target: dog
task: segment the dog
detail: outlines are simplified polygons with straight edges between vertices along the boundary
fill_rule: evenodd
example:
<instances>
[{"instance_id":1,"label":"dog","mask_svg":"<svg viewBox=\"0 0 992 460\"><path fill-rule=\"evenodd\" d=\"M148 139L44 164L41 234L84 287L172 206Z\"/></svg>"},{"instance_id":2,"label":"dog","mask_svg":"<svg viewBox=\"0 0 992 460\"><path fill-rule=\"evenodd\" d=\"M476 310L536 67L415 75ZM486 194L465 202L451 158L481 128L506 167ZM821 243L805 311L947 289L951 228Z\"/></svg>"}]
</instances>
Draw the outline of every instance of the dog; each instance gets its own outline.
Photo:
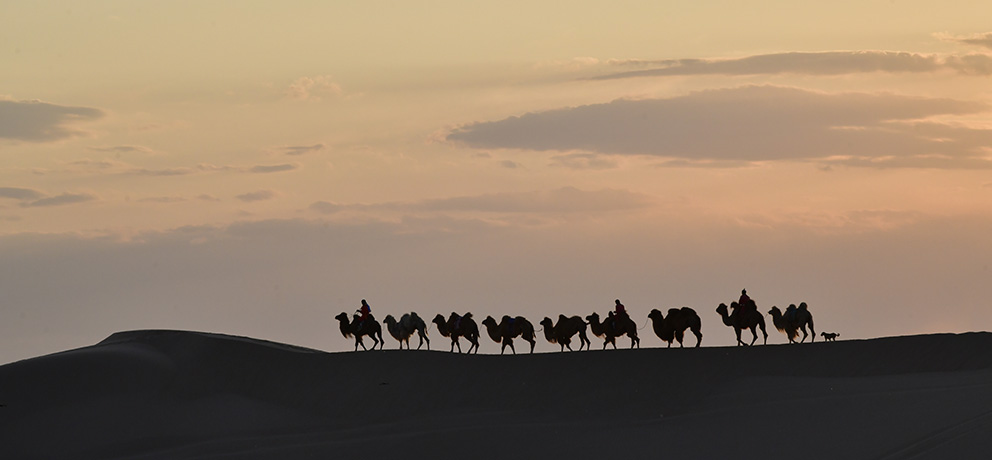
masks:
<instances>
[{"instance_id":1,"label":"dog","mask_svg":"<svg viewBox=\"0 0 992 460\"><path fill-rule=\"evenodd\" d=\"M821 334L826 342L827 341L835 341L836 337L838 337L841 335L838 333L832 333L822 332Z\"/></svg>"}]
</instances>

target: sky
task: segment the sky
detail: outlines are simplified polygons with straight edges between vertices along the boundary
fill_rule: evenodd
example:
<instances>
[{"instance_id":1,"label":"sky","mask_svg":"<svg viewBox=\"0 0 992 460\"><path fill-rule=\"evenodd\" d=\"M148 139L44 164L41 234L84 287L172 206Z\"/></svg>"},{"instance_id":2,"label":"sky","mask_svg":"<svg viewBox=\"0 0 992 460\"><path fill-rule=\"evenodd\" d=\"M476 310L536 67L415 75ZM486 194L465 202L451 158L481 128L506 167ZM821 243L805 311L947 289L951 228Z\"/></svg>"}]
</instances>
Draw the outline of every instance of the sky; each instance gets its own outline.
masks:
<instances>
[{"instance_id":1,"label":"sky","mask_svg":"<svg viewBox=\"0 0 992 460\"><path fill-rule=\"evenodd\" d=\"M732 346L734 336L714 311L747 289L762 310L807 301L818 331L839 332L843 339L990 329L989 286L992 281L992 30L990 2L854 1L814 5L788 1L420 2L276 2L17 2L0 3L0 364L93 344L119 330L184 329L249 336L331 351L350 351L354 344L340 336L334 315L355 311L366 298L379 319L416 310L422 317L469 311L477 318L524 315L536 325L544 316L605 314L619 298L642 328L650 310L689 306L701 315L705 346ZM664 346L645 326L642 346ZM769 343L784 343L786 336L769 326ZM431 328L433 349L450 346ZM498 345L484 338L482 353L497 352ZM542 340L537 351L558 350Z\"/></svg>"}]
</instances>

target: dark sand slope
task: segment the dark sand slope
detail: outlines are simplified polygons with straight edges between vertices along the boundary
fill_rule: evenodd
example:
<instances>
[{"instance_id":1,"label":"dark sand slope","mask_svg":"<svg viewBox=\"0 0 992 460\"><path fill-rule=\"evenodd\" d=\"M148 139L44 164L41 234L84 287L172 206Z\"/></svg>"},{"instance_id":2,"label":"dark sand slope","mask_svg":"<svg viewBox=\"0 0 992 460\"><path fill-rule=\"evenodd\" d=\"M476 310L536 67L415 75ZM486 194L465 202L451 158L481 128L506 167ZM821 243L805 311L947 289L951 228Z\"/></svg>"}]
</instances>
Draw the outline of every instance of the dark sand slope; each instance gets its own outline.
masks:
<instances>
[{"instance_id":1,"label":"dark sand slope","mask_svg":"<svg viewBox=\"0 0 992 460\"><path fill-rule=\"evenodd\" d=\"M396 351L333 354L239 337L179 331L141 331L116 334L95 346L0 366L0 459L365 458L621 458L787 458L895 459L900 458L986 458L992 450L992 334L937 335L747 348L653 349L502 356Z\"/></svg>"}]
</instances>

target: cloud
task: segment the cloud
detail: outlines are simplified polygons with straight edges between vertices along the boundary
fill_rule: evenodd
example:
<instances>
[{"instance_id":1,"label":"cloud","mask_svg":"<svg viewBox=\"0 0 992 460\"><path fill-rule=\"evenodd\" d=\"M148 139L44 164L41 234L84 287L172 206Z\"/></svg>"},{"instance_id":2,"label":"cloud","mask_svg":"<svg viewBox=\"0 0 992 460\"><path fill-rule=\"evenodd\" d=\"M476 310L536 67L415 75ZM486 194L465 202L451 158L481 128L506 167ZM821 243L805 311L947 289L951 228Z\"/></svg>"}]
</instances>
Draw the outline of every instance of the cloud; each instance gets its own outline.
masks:
<instances>
[{"instance_id":1,"label":"cloud","mask_svg":"<svg viewBox=\"0 0 992 460\"><path fill-rule=\"evenodd\" d=\"M318 201L313 203L309 207L309 209L324 214L333 214L338 212L347 208L347 206L325 201Z\"/></svg>"},{"instance_id":2,"label":"cloud","mask_svg":"<svg viewBox=\"0 0 992 460\"><path fill-rule=\"evenodd\" d=\"M221 201L220 199L212 195L206 194L201 194L196 197L196 198L203 201L209 201L216 202Z\"/></svg>"},{"instance_id":3,"label":"cloud","mask_svg":"<svg viewBox=\"0 0 992 460\"><path fill-rule=\"evenodd\" d=\"M666 99L625 100L532 113L496 121L472 123L456 129L447 136L448 141L482 149L500 148L624 155L648 155L680 160L741 163L755 161L820 159L830 157L857 159L893 158L916 161L937 157L947 159L942 163L929 161L930 167L953 167L970 168L985 162L992 139L992 131L919 120L938 115L962 115L988 111L990 106L980 102L906 96L884 93L822 93L793 88L769 86L747 86L735 88L703 91Z\"/></svg>"},{"instance_id":4,"label":"cloud","mask_svg":"<svg viewBox=\"0 0 992 460\"><path fill-rule=\"evenodd\" d=\"M263 201L272 199L276 197L276 193L270 190L261 190L259 191L251 192L243 194L237 195L236 198L244 202L252 202Z\"/></svg>"},{"instance_id":5,"label":"cloud","mask_svg":"<svg viewBox=\"0 0 992 460\"><path fill-rule=\"evenodd\" d=\"M289 164L267 165L242 166L226 165L217 165L202 163L197 165L197 169L207 172L236 172L262 174L268 173L289 171L299 169L299 165Z\"/></svg>"},{"instance_id":6,"label":"cloud","mask_svg":"<svg viewBox=\"0 0 992 460\"><path fill-rule=\"evenodd\" d=\"M992 32L982 33L960 36L943 33L936 34L934 35L943 40L948 41L971 45L980 46L992 49Z\"/></svg>"},{"instance_id":7,"label":"cloud","mask_svg":"<svg viewBox=\"0 0 992 460\"><path fill-rule=\"evenodd\" d=\"M32 189L13 187L0 187L0 198L6 198L27 201L40 199L45 195L40 192Z\"/></svg>"},{"instance_id":8,"label":"cloud","mask_svg":"<svg viewBox=\"0 0 992 460\"><path fill-rule=\"evenodd\" d=\"M332 77L328 75L322 75L311 77L301 77L291 83L285 93L287 98L297 100L318 102L327 97L337 98L343 96L344 92L338 83L333 81Z\"/></svg>"},{"instance_id":9,"label":"cloud","mask_svg":"<svg viewBox=\"0 0 992 460\"><path fill-rule=\"evenodd\" d=\"M153 150L147 147L130 145L119 145L117 146L89 147L89 150L100 152L119 153L141 153L148 154L153 153Z\"/></svg>"},{"instance_id":10,"label":"cloud","mask_svg":"<svg viewBox=\"0 0 992 460\"><path fill-rule=\"evenodd\" d=\"M191 168L178 167L180 168L165 168L159 169L137 168L127 170L125 174L145 176L176 176L193 174L197 171Z\"/></svg>"},{"instance_id":11,"label":"cloud","mask_svg":"<svg viewBox=\"0 0 992 460\"><path fill-rule=\"evenodd\" d=\"M49 142L83 135L82 131L76 130L68 126L73 123L98 119L104 115L102 111L94 108L63 106L37 101L19 101L0 99L0 138L34 142Z\"/></svg>"},{"instance_id":12,"label":"cloud","mask_svg":"<svg viewBox=\"0 0 992 460\"><path fill-rule=\"evenodd\" d=\"M595 191L585 191L572 187L565 187L553 190L510 193L498 193L425 200L410 202L390 202L386 203L346 205L322 201L315 202L309 206L311 210L325 214L332 214L347 210L372 210L410 212L472 212L495 213L579 213L621 211L645 208L654 205L654 199L650 196L625 190L607 189Z\"/></svg>"},{"instance_id":13,"label":"cloud","mask_svg":"<svg viewBox=\"0 0 992 460\"><path fill-rule=\"evenodd\" d=\"M503 160L499 162L499 163L501 167L509 169L516 169L522 166L521 165L521 164L513 161L511 160Z\"/></svg>"},{"instance_id":14,"label":"cloud","mask_svg":"<svg viewBox=\"0 0 992 460\"><path fill-rule=\"evenodd\" d=\"M613 169L618 167L618 162L614 159L604 155L589 153L568 153L570 154L558 155L551 157L552 165L575 170L598 170Z\"/></svg>"},{"instance_id":15,"label":"cloud","mask_svg":"<svg viewBox=\"0 0 992 460\"><path fill-rule=\"evenodd\" d=\"M138 200L138 202L151 203L170 203L183 202L188 200L182 197L168 196L161 196L159 197L149 197Z\"/></svg>"},{"instance_id":16,"label":"cloud","mask_svg":"<svg viewBox=\"0 0 992 460\"><path fill-rule=\"evenodd\" d=\"M295 156L313 152L317 152L324 149L326 146L322 143L312 145L296 146L290 146L280 147L279 149L283 151L287 155Z\"/></svg>"},{"instance_id":17,"label":"cloud","mask_svg":"<svg viewBox=\"0 0 992 460\"><path fill-rule=\"evenodd\" d=\"M910 73L933 72L944 69L949 69L970 75L992 75L992 57L978 54L942 56L938 55L888 51L831 51L827 52L793 52L758 55L728 59L686 59L651 61L636 60L610 61L616 65L653 65L657 68L614 73L591 78L595 80L658 76L703 75L759 75L782 74L819 75L837 75L875 72L898 73Z\"/></svg>"},{"instance_id":18,"label":"cloud","mask_svg":"<svg viewBox=\"0 0 992 460\"><path fill-rule=\"evenodd\" d=\"M252 167L248 169L248 172L255 173L268 173L289 171L293 170L298 169L298 165L286 164L281 164L277 165L257 165Z\"/></svg>"},{"instance_id":19,"label":"cloud","mask_svg":"<svg viewBox=\"0 0 992 460\"><path fill-rule=\"evenodd\" d=\"M61 195L34 200L21 203L21 207L42 207L57 206L82 203L98 199L95 195L83 193L80 194L66 193L61 194Z\"/></svg>"}]
</instances>

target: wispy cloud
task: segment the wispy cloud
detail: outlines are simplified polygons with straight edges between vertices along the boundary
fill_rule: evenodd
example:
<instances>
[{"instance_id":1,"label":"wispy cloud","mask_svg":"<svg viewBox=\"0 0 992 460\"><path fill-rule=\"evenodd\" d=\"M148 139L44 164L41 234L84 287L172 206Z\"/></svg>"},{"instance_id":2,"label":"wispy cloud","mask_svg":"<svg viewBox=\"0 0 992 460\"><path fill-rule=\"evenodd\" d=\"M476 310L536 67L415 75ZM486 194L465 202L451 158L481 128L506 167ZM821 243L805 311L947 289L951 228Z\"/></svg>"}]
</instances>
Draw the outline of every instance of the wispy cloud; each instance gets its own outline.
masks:
<instances>
[{"instance_id":1,"label":"wispy cloud","mask_svg":"<svg viewBox=\"0 0 992 460\"><path fill-rule=\"evenodd\" d=\"M852 159L850 165L861 165L862 159L869 159L876 165L887 161L892 165L923 167L972 168L988 164L988 147L992 142L992 131L920 120L939 115L964 115L988 111L990 107L982 102L905 96L886 93L824 93L774 86L748 86L696 92L683 96L664 99L625 100L532 113L496 121L472 123L454 130L447 140L482 149L501 148L622 155L650 155L675 160L741 163L755 161L820 159L837 156ZM555 157L558 162L582 160L582 157Z\"/></svg>"},{"instance_id":2,"label":"wispy cloud","mask_svg":"<svg viewBox=\"0 0 992 460\"><path fill-rule=\"evenodd\" d=\"M651 61L641 60L609 61L615 65L651 66L653 68L620 72L591 77L595 80L600 80L639 77L691 75L759 75L782 74L819 75L837 75L874 72L897 73L911 73L932 72L947 69L970 75L992 75L992 56L982 54L954 55L947 56L891 51L830 51L826 52L794 52L767 54L725 59L684 59Z\"/></svg>"},{"instance_id":3,"label":"wispy cloud","mask_svg":"<svg viewBox=\"0 0 992 460\"><path fill-rule=\"evenodd\" d=\"M82 203L96 200L98 199L95 195L84 193L75 194L73 193L64 193L60 195L20 203L22 207L43 207L58 206Z\"/></svg>"},{"instance_id":4,"label":"wispy cloud","mask_svg":"<svg viewBox=\"0 0 992 460\"><path fill-rule=\"evenodd\" d=\"M617 168L619 165L618 161L608 156L594 153L568 153L570 154L556 155L551 158L551 164L553 165L575 170L601 170Z\"/></svg>"},{"instance_id":5,"label":"wispy cloud","mask_svg":"<svg viewBox=\"0 0 992 460\"><path fill-rule=\"evenodd\" d=\"M938 38L947 41L971 45L980 46L992 49L992 32L984 32L986 33L981 33L966 35L955 35L944 33L934 34Z\"/></svg>"},{"instance_id":6,"label":"wispy cloud","mask_svg":"<svg viewBox=\"0 0 992 460\"><path fill-rule=\"evenodd\" d=\"M20 201L19 205L23 208L56 206L80 203L99 199L95 195L84 193L65 193L55 196L49 196L45 193L41 191L32 189L16 187L0 187L0 199L11 199Z\"/></svg>"},{"instance_id":7,"label":"wispy cloud","mask_svg":"<svg viewBox=\"0 0 992 460\"><path fill-rule=\"evenodd\" d=\"M5 198L19 200L36 200L41 198L45 195L37 190L15 187L0 187L0 198Z\"/></svg>"},{"instance_id":8,"label":"wispy cloud","mask_svg":"<svg viewBox=\"0 0 992 460\"><path fill-rule=\"evenodd\" d=\"M425 200L410 202L393 202L374 204L355 204L349 205L324 201L313 202L310 206L311 210L325 214L332 214L347 210L374 210L408 212L472 212L495 213L560 213L611 212L645 208L654 204L654 199L649 196L625 190L609 189L593 191L585 191L570 186L552 190L511 193L498 193Z\"/></svg>"},{"instance_id":9,"label":"wispy cloud","mask_svg":"<svg viewBox=\"0 0 992 460\"><path fill-rule=\"evenodd\" d=\"M247 171L251 173L269 173L291 171L299 168L297 165L289 164L280 164L276 165L257 165L250 168Z\"/></svg>"},{"instance_id":10,"label":"wispy cloud","mask_svg":"<svg viewBox=\"0 0 992 460\"><path fill-rule=\"evenodd\" d=\"M160 196L156 197L150 197L139 199L138 202L147 203L158 203L162 204L182 202L187 201L187 199L182 197L172 196Z\"/></svg>"},{"instance_id":11,"label":"wispy cloud","mask_svg":"<svg viewBox=\"0 0 992 460\"><path fill-rule=\"evenodd\" d=\"M309 153L316 152L323 150L326 146L322 142L317 144L310 145L292 146L287 146L279 147L278 149L287 155L295 156Z\"/></svg>"},{"instance_id":12,"label":"wispy cloud","mask_svg":"<svg viewBox=\"0 0 992 460\"><path fill-rule=\"evenodd\" d=\"M299 169L299 165L293 164L260 165L248 166L221 165L202 163L197 165L197 169L206 172L235 172L261 174L290 171Z\"/></svg>"},{"instance_id":13,"label":"wispy cloud","mask_svg":"<svg viewBox=\"0 0 992 460\"><path fill-rule=\"evenodd\" d=\"M196 173L196 169L188 168L179 167L181 168L162 168L158 169L140 168L134 168L126 171L124 174L146 176L176 176L187 175Z\"/></svg>"},{"instance_id":14,"label":"wispy cloud","mask_svg":"<svg viewBox=\"0 0 992 460\"><path fill-rule=\"evenodd\" d=\"M153 150L147 147L134 145L117 145L115 146L88 147L88 149L96 152L117 153L139 153L148 154L153 153Z\"/></svg>"},{"instance_id":15,"label":"wispy cloud","mask_svg":"<svg viewBox=\"0 0 992 460\"><path fill-rule=\"evenodd\" d=\"M236 196L237 199L246 202L253 202L270 200L276 197L276 192L269 190L261 190L242 194Z\"/></svg>"},{"instance_id":16,"label":"wispy cloud","mask_svg":"<svg viewBox=\"0 0 992 460\"><path fill-rule=\"evenodd\" d=\"M327 75L320 75L311 77L307 76L301 77L292 82L287 89L285 94L287 98L297 100L318 102L325 98L338 98L343 96L344 92L339 84L335 82L331 76Z\"/></svg>"},{"instance_id":17,"label":"wispy cloud","mask_svg":"<svg viewBox=\"0 0 992 460\"><path fill-rule=\"evenodd\" d=\"M0 138L32 142L49 142L79 136L85 133L72 127L74 123L99 119L104 115L102 111L94 108L63 106L37 101L21 101L9 100L0 98Z\"/></svg>"}]
</instances>

